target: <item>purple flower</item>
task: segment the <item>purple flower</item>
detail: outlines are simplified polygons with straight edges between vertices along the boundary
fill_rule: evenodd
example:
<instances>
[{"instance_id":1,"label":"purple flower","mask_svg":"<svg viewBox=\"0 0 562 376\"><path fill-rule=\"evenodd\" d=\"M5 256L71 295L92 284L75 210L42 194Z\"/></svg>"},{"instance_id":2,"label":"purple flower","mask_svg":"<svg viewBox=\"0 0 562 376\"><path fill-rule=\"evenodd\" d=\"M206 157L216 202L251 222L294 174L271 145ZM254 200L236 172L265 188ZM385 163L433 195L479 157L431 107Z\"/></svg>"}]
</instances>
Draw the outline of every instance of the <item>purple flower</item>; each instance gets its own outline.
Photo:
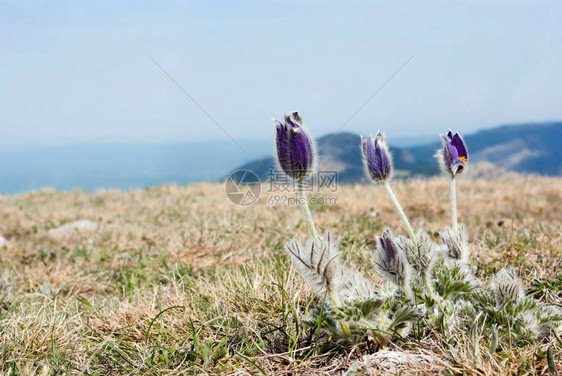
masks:
<instances>
[{"instance_id":1,"label":"purple flower","mask_svg":"<svg viewBox=\"0 0 562 376\"><path fill-rule=\"evenodd\" d=\"M391 263L396 261L398 257L398 249L394 241L392 234L388 228L383 232L383 236L378 238L381 246L381 248L384 252L387 260Z\"/></svg>"},{"instance_id":2,"label":"purple flower","mask_svg":"<svg viewBox=\"0 0 562 376\"><path fill-rule=\"evenodd\" d=\"M385 141L384 140L384 135L379 131L375 137L369 136L367 139L362 137L361 142L364 165L366 174L370 176L375 182L383 183L391 177L392 171L392 159Z\"/></svg>"},{"instance_id":3,"label":"purple flower","mask_svg":"<svg viewBox=\"0 0 562 376\"><path fill-rule=\"evenodd\" d=\"M387 228L383 233L383 237L377 237L378 243L377 252L375 253L374 264L375 267L386 279L405 291L408 296L411 292L411 288L410 284L412 269L403 250L394 239L392 232Z\"/></svg>"},{"instance_id":4,"label":"purple flower","mask_svg":"<svg viewBox=\"0 0 562 376\"><path fill-rule=\"evenodd\" d=\"M285 122L284 124L274 119L277 133L276 141L278 161L281 168L288 176L296 180L304 180L311 172L315 161L314 144L308 133L303 127L301 118L297 111L290 115L284 114Z\"/></svg>"},{"instance_id":5,"label":"purple flower","mask_svg":"<svg viewBox=\"0 0 562 376\"><path fill-rule=\"evenodd\" d=\"M441 135L442 145L443 143L443 149L438 153L437 157L439 158L442 169L455 175L462 172L468 163L468 153L465 144L460 135L456 133L453 135L450 129L446 135Z\"/></svg>"}]
</instances>

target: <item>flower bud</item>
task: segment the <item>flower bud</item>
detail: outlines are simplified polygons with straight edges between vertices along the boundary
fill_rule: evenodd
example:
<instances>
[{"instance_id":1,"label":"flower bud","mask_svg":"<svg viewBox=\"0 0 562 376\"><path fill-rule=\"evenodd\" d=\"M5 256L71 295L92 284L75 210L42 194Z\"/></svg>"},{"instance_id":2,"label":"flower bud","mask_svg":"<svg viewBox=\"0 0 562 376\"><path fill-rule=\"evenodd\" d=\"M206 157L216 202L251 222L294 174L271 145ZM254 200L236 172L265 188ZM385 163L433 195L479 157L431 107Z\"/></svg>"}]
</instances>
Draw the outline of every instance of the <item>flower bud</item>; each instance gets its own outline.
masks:
<instances>
[{"instance_id":1,"label":"flower bud","mask_svg":"<svg viewBox=\"0 0 562 376\"><path fill-rule=\"evenodd\" d=\"M445 247L444 254L445 261L457 261L464 265L468 264L469 253L468 238L467 231L464 225L460 224L458 231L454 231L451 227L446 227L445 230L440 233L441 240Z\"/></svg>"},{"instance_id":2,"label":"flower bud","mask_svg":"<svg viewBox=\"0 0 562 376\"><path fill-rule=\"evenodd\" d=\"M367 138L361 138L361 145L365 172L374 182L383 183L391 178L392 170L392 159L385 141L384 140L384 135L379 131L375 137L370 136Z\"/></svg>"},{"instance_id":3,"label":"flower bud","mask_svg":"<svg viewBox=\"0 0 562 376\"><path fill-rule=\"evenodd\" d=\"M289 115L285 114L285 123L283 124L274 118L277 134L276 141L278 161L281 168L288 176L296 180L303 180L312 172L315 160L314 147L314 143L308 133L303 127L301 118L297 111Z\"/></svg>"},{"instance_id":4,"label":"flower bud","mask_svg":"<svg viewBox=\"0 0 562 376\"><path fill-rule=\"evenodd\" d=\"M436 155L439 161L442 170L450 173L453 175L463 172L468 163L468 153L464 142L460 135L456 133L453 135L450 129L446 135L441 135L441 139L443 147Z\"/></svg>"},{"instance_id":5,"label":"flower bud","mask_svg":"<svg viewBox=\"0 0 562 376\"><path fill-rule=\"evenodd\" d=\"M519 302L525 295L521 279L517 275L516 271L511 268L504 268L498 272L492 281L491 286L494 292L497 306L500 307L507 302L510 301L515 304Z\"/></svg>"},{"instance_id":6,"label":"flower bud","mask_svg":"<svg viewBox=\"0 0 562 376\"><path fill-rule=\"evenodd\" d=\"M405 291L409 292L410 287L411 267L403 250L398 247L390 230L386 229L384 232L382 237L377 237L378 246L374 261L374 264L376 268L386 279Z\"/></svg>"},{"instance_id":7,"label":"flower bud","mask_svg":"<svg viewBox=\"0 0 562 376\"><path fill-rule=\"evenodd\" d=\"M399 248L403 249L416 277L422 278L431 275L434 266L437 259L437 246L425 231L420 230L416 235L416 244L415 246L411 239L401 236L397 237L397 243Z\"/></svg>"}]
</instances>

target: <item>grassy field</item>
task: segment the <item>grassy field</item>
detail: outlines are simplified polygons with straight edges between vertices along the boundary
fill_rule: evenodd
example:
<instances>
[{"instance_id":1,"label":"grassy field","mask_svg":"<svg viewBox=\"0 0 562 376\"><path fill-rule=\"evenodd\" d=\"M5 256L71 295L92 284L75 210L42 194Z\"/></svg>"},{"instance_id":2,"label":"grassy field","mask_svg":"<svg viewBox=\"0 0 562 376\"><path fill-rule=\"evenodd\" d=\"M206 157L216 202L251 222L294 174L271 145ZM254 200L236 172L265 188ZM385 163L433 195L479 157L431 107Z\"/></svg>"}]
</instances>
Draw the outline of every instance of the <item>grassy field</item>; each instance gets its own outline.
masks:
<instances>
[{"instance_id":1,"label":"grassy field","mask_svg":"<svg viewBox=\"0 0 562 376\"><path fill-rule=\"evenodd\" d=\"M257 203L248 207L235 207L226 198L223 184L196 184L183 187L167 186L129 192L109 191L96 193L44 191L0 198L0 232L9 242L0 248L0 373L4 375L65 374L111 375L116 374L152 375L183 374L296 374L338 375L374 350L367 347L345 345L303 328L298 321L317 301L291 265L282 245L293 236L304 242L308 234L300 208L266 204L271 193L264 192ZM486 280L502 266L513 265L519 272L527 289L540 301L562 304L562 179L523 177L503 182L459 180L459 217L469 228L472 262L480 278ZM380 186L344 186L321 195L336 197L335 205L311 207L317 226L331 231L341 243L346 262L378 285L383 280L371 266L375 238L388 225L397 234L404 233L398 218ZM454 355L442 345L438 332L426 338L407 338L404 342L388 345L388 349L429 356L435 365L421 370L427 373L498 375L502 374L537 375L547 374L546 349L552 345L555 359L562 359L562 347L558 341L545 342L523 348L501 347L488 362L477 364L461 346ZM395 190L415 228L423 228L435 235L449 223L448 184L444 179L395 182ZM96 230L54 235L48 230L82 218L99 223ZM356 374L387 374L383 368L361 368ZM483 349L489 339L481 338Z\"/></svg>"}]
</instances>

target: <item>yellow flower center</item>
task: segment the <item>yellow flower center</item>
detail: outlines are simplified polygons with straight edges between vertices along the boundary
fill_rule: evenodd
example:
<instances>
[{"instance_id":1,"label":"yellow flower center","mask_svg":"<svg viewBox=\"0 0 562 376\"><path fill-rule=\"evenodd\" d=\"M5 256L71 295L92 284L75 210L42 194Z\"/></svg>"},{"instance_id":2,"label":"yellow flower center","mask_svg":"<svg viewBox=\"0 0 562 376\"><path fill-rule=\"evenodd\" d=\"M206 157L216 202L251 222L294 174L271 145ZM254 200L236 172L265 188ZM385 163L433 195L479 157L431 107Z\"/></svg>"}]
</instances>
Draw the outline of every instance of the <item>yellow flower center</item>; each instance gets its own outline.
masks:
<instances>
[{"instance_id":1,"label":"yellow flower center","mask_svg":"<svg viewBox=\"0 0 562 376\"><path fill-rule=\"evenodd\" d=\"M463 156L461 157L457 158L461 161L466 164L467 162L467 158Z\"/></svg>"}]
</instances>

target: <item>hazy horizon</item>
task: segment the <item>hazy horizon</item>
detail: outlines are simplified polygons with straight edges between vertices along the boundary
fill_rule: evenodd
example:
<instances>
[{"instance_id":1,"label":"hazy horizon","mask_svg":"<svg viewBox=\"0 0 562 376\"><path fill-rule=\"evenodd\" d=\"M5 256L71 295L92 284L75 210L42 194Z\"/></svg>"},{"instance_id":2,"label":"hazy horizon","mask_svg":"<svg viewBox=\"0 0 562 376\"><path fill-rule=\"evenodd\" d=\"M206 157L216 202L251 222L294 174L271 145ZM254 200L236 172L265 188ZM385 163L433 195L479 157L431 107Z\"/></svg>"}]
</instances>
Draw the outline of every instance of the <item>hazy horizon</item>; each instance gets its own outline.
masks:
<instances>
[{"instance_id":1,"label":"hazy horizon","mask_svg":"<svg viewBox=\"0 0 562 376\"><path fill-rule=\"evenodd\" d=\"M233 143L227 136L214 139L198 140L157 140L153 141L147 140L134 141L118 140L83 140L63 142L41 143L41 141L17 144L4 145L0 150L0 154L24 151L45 150L55 148L73 147L83 145L148 145L152 146L157 145L194 144L212 144L218 142ZM390 133L390 138L395 146L399 147L420 145L434 141L439 141L438 137L438 133L430 134L422 130L416 133L394 135ZM502 123L491 126L487 126L476 128L472 131L464 134L472 134L477 132L504 126L514 126L530 124L540 124L557 123L562 122L562 120L553 119L544 121L528 122ZM273 152L275 137L273 125L272 124L271 134L262 138L250 137L236 139L235 142L261 142L271 144L271 152ZM315 135L316 139L336 133L332 131ZM357 132L343 128L339 133L346 133L345 132L363 135L361 132ZM378 129L386 133L389 139L388 131L384 128L377 128L369 133L375 133ZM454 130L458 130L453 124L450 128ZM441 133L448 129L444 128Z\"/></svg>"},{"instance_id":2,"label":"hazy horizon","mask_svg":"<svg viewBox=\"0 0 562 376\"><path fill-rule=\"evenodd\" d=\"M187 142L182 141L143 143L128 142L110 143L84 143L35 148L24 148L0 149L0 193L15 194L50 187L60 190L81 189L88 191L113 188L127 190L165 184L184 184L203 181L219 181L236 169L243 168L255 169L256 173L265 173L275 152L275 141L273 137L267 140L241 139L234 143L230 140ZM562 167L545 169L545 160L559 160L558 145L561 139L562 122L543 124L525 124L504 129L495 127L488 131L464 134L471 151L486 150L483 154L476 152L474 158L498 163L506 168L509 162L511 167L524 171L561 175ZM436 135L416 138L388 138L390 148L404 168L427 174L435 172L427 167L434 164L433 155L440 139ZM352 177L345 166L353 159L353 169L361 164L359 154L359 135L346 130L341 133L342 137L336 149L331 151L337 158L346 155L340 166L347 179ZM333 140L328 134L317 138L321 146L321 138ZM343 133L353 134L352 140ZM506 161L505 154L512 156ZM357 146L348 144L357 141ZM263 182L268 177L262 176Z\"/></svg>"}]
</instances>

